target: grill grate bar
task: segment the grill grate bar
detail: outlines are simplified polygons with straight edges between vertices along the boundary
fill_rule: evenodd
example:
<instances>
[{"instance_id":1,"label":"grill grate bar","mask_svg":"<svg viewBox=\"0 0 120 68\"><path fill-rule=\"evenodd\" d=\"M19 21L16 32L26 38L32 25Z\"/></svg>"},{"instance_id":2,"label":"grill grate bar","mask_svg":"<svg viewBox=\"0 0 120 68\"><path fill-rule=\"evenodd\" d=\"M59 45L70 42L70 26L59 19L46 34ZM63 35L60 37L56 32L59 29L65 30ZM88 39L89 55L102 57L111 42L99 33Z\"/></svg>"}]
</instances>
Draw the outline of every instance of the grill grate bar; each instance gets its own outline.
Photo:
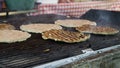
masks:
<instances>
[{"instance_id":1,"label":"grill grate bar","mask_svg":"<svg viewBox=\"0 0 120 68\"><path fill-rule=\"evenodd\" d=\"M12 60L4 63L7 64L11 64L12 62L12 64L16 63L20 63L20 61L24 61L28 59L25 58L20 59Z\"/></svg>"},{"instance_id":2,"label":"grill grate bar","mask_svg":"<svg viewBox=\"0 0 120 68\"><path fill-rule=\"evenodd\" d=\"M11 63L13 62L9 62L12 64L8 64L9 67L9 65L13 65L17 66L15 65L19 66L20 65L29 63L37 61L41 59L40 57L34 57L31 59L29 59L19 60L18 61Z\"/></svg>"},{"instance_id":3,"label":"grill grate bar","mask_svg":"<svg viewBox=\"0 0 120 68\"><path fill-rule=\"evenodd\" d=\"M6 65L7 67L11 66L9 67L14 67L27 64L37 61L44 60L47 58L35 57L31 57L33 58L26 58L18 59L7 62L3 62L2 64Z\"/></svg>"},{"instance_id":4,"label":"grill grate bar","mask_svg":"<svg viewBox=\"0 0 120 68\"><path fill-rule=\"evenodd\" d=\"M17 58L17 59L22 59L23 58L23 56L27 56L27 57L33 57L27 54L27 55L17 55L17 56L16 55L14 56L12 55L12 57L6 57L4 58L4 56L3 57L1 57L0 62L4 63L3 62L9 62L9 61L15 60ZM25 58L25 57L24 58Z\"/></svg>"}]
</instances>

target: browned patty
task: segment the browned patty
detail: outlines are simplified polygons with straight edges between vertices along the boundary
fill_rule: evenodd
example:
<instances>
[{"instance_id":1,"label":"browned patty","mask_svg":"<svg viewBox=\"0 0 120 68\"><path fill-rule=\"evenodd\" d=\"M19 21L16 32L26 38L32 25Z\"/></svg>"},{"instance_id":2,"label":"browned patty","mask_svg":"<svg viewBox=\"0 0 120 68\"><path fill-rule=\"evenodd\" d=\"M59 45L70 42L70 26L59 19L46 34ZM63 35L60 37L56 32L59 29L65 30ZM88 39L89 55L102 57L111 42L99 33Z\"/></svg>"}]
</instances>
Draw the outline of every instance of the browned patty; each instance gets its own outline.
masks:
<instances>
[{"instance_id":1,"label":"browned patty","mask_svg":"<svg viewBox=\"0 0 120 68\"><path fill-rule=\"evenodd\" d=\"M61 30L52 29L54 30L50 30L42 33L42 38L45 39L52 39L56 41L61 41L69 43L80 42L85 41L90 38L90 35L86 35L82 33L78 32L67 31L60 29Z\"/></svg>"},{"instance_id":2,"label":"browned patty","mask_svg":"<svg viewBox=\"0 0 120 68\"><path fill-rule=\"evenodd\" d=\"M107 27L99 26L88 25L84 25L80 27L76 27L76 31L77 30L81 32L88 33L98 34L105 35L111 35L115 34L119 32L120 31L114 28L110 27L105 26Z\"/></svg>"},{"instance_id":3,"label":"browned patty","mask_svg":"<svg viewBox=\"0 0 120 68\"><path fill-rule=\"evenodd\" d=\"M9 24L0 24L0 30L14 30L15 28L13 25Z\"/></svg>"}]
</instances>

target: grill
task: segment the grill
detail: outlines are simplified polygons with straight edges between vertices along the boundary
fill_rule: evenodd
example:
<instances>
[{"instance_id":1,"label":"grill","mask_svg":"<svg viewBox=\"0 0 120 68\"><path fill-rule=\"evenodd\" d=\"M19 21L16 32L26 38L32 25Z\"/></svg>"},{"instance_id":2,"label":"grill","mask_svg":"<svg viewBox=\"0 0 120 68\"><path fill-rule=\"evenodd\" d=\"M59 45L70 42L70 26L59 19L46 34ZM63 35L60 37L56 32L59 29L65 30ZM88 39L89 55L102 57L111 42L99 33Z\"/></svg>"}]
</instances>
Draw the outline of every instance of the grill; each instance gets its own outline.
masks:
<instances>
[{"instance_id":1,"label":"grill","mask_svg":"<svg viewBox=\"0 0 120 68\"><path fill-rule=\"evenodd\" d=\"M31 33L32 35L32 37L25 41L24 42L14 43L6 44L8 43L0 43L0 67L3 68L16 68L31 67L35 65L38 65L47 63L53 61L58 60L69 57L82 54L82 50L89 48L91 48L94 50L96 50L108 47L118 45L116 44L120 44L120 33L117 34L113 36L91 35L91 38L88 40L84 42L80 43L72 43L72 44L61 42L56 42L52 40L43 40L41 36L41 34L37 34ZM110 26L116 28L120 30L120 22L119 15L120 17L120 12L111 11L101 10L91 10L79 18L70 18L73 19L87 19L92 21L96 21L98 25L106 26ZM19 14L21 15L13 15L8 17L10 18L7 19L1 18L1 22L2 21L6 20L7 22L5 23L10 23L16 27L18 29L21 24L38 23L54 23L55 20L62 19L67 19L67 17L58 15L50 14L51 15L47 15L29 16L29 17L24 14ZM73 30L75 29L69 28L64 28L69 30Z\"/></svg>"}]
</instances>

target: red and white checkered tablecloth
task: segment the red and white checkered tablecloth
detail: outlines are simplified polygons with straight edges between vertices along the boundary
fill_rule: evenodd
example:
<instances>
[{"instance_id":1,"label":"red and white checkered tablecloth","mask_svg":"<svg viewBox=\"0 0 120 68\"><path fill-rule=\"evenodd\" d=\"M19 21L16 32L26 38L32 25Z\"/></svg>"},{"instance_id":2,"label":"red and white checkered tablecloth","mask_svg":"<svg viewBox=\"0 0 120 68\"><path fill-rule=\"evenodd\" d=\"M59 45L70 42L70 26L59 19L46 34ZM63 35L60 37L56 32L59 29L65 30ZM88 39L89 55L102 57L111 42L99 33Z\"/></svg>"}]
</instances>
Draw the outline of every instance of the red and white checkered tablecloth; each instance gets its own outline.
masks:
<instances>
[{"instance_id":1,"label":"red and white checkered tablecloth","mask_svg":"<svg viewBox=\"0 0 120 68\"><path fill-rule=\"evenodd\" d=\"M78 17L85 13L86 12L91 9L101 9L115 11L120 11L120 1L116 2L112 2L100 1L91 1L87 2L80 2L70 3L66 3L52 4L42 4L38 5L36 9L38 11L36 12L30 13L30 15L34 15L45 14L55 14L62 15L71 16Z\"/></svg>"}]
</instances>

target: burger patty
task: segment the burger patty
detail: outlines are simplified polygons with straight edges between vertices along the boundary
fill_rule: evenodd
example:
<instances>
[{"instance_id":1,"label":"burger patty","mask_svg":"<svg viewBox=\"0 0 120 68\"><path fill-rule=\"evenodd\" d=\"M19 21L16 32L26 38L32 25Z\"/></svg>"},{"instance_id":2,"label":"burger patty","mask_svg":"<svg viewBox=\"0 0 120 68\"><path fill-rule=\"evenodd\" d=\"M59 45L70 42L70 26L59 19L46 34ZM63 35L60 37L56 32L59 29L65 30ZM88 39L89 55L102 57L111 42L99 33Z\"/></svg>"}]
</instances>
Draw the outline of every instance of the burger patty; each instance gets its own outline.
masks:
<instances>
[{"instance_id":1,"label":"burger patty","mask_svg":"<svg viewBox=\"0 0 120 68\"><path fill-rule=\"evenodd\" d=\"M13 25L9 24L0 24L0 30L14 30L15 28Z\"/></svg>"},{"instance_id":2,"label":"burger patty","mask_svg":"<svg viewBox=\"0 0 120 68\"><path fill-rule=\"evenodd\" d=\"M57 41L62 41L68 43L72 43L85 41L90 38L90 35L86 35L82 33L78 32L67 31L60 29L61 30L52 29L54 30L50 30L42 33L42 38L45 39L51 39Z\"/></svg>"},{"instance_id":3,"label":"burger patty","mask_svg":"<svg viewBox=\"0 0 120 68\"><path fill-rule=\"evenodd\" d=\"M62 29L62 27L58 25L54 24L44 24L40 23L38 24L37 22L36 24L32 24L22 25L20 27L21 30L34 33L41 33L45 31L47 31L53 29Z\"/></svg>"},{"instance_id":4,"label":"burger patty","mask_svg":"<svg viewBox=\"0 0 120 68\"><path fill-rule=\"evenodd\" d=\"M120 31L116 29L111 27L107 27L106 25L106 27L100 26L88 25L84 25L80 27L76 27L76 30L80 31L78 32L90 33L95 34L108 35L113 35L119 32Z\"/></svg>"},{"instance_id":5,"label":"burger patty","mask_svg":"<svg viewBox=\"0 0 120 68\"><path fill-rule=\"evenodd\" d=\"M24 41L31 37L31 33L30 35L29 33L17 30L0 30L0 43L11 43Z\"/></svg>"},{"instance_id":6,"label":"burger patty","mask_svg":"<svg viewBox=\"0 0 120 68\"><path fill-rule=\"evenodd\" d=\"M87 20L80 19L78 20L67 19L65 20L59 20L55 21L55 24L67 27L76 27L81 26L86 24L93 25L97 25L96 22L91 21Z\"/></svg>"}]
</instances>

